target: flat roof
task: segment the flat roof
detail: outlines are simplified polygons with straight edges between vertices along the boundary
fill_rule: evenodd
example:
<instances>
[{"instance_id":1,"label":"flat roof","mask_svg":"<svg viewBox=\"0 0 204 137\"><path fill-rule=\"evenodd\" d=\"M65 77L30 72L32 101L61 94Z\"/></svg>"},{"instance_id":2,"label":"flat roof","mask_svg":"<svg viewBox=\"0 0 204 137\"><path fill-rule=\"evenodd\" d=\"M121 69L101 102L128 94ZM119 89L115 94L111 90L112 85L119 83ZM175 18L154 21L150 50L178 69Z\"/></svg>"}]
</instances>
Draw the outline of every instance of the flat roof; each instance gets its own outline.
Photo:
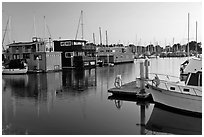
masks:
<instances>
[{"instance_id":1,"label":"flat roof","mask_svg":"<svg viewBox=\"0 0 204 137\"><path fill-rule=\"evenodd\" d=\"M78 40L66 39L59 39L57 40L53 40L53 42L57 41L62 42L68 41L77 42L87 42L87 40Z\"/></svg>"},{"instance_id":2,"label":"flat roof","mask_svg":"<svg viewBox=\"0 0 204 137\"><path fill-rule=\"evenodd\" d=\"M35 41L31 42L23 42L13 43L6 46L25 46L32 45L38 43L42 43L44 41Z\"/></svg>"}]
</instances>

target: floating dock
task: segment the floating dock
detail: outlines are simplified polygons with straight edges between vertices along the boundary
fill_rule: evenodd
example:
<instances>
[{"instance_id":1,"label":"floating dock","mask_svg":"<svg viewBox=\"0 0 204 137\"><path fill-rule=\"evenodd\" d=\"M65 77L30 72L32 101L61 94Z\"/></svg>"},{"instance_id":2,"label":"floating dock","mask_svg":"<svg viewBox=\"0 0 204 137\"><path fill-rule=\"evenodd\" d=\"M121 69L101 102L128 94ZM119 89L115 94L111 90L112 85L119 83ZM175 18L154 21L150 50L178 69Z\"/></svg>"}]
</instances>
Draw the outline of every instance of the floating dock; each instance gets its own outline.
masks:
<instances>
[{"instance_id":1,"label":"floating dock","mask_svg":"<svg viewBox=\"0 0 204 137\"><path fill-rule=\"evenodd\" d=\"M120 96L124 96L128 97L127 96L132 98L132 97L138 100L139 99L150 100L152 99L152 95L150 93L142 92L141 93L141 89L142 88L136 87L136 81L131 81L133 82L127 83L121 86L121 88L112 88L108 90L108 92L114 94L112 95Z\"/></svg>"}]
</instances>

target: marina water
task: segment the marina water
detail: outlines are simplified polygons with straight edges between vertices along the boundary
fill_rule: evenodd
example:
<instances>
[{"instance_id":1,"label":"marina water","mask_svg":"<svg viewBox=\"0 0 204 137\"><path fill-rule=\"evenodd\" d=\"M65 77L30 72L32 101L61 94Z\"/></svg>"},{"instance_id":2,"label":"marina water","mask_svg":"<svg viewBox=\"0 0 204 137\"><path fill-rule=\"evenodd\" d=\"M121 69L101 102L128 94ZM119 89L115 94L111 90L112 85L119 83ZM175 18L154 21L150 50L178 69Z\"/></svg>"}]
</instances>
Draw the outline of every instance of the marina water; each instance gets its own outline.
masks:
<instances>
[{"instance_id":1,"label":"marina water","mask_svg":"<svg viewBox=\"0 0 204 137\"><path fill-rule=\"evenodd\" d=\"M145 124L147 124L155 108L155 104L151 103L145 103L145 115L141 117L141 106L139 102L120 100L108 99L108 97L112 95L106 91L114 86L114 81L116 76L120 74L122 77L123 84L134 80L140 75L139 66L139 62L143 60L135 60L134 63L116 65L113 67L99 67L88 70L70 70L58 72L20 75L2 75L2 134L26 134L67 135L121 135L158 134L190 134L184 131L181 133L174 132L170 130L166 131L162 131L162 127L158 127L160 132L152 130L141 124L141 119L145 120ZM177 76L179 76L180 70L180 64L186 60L186 58L156 58L150 60L150 72L153 73L167 74ZM190 117L179 115L174 115L174 119L181 119L181 117L187 118L193 121L197 121L198 127L195 132L195 134L201 134L201 118ZM165 112L165 114L169 116L173 115L172 112ZM156 122L165 122L161 120Z\"/></svg>"}]
</instances>

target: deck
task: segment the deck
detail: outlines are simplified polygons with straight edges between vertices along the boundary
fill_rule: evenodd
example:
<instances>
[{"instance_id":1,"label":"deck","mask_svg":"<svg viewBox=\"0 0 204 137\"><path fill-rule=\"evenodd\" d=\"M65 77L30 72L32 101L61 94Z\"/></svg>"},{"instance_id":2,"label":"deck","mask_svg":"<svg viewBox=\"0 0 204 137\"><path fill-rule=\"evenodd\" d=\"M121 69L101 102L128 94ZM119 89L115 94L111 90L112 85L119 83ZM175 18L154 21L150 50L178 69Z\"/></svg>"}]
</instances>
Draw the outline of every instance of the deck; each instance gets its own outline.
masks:
<instances>
[{"instance_id":1,"label":"deck","mask_svg":"<svg viewBox=\"0 0 204 137\"><path fill-rule=\"evenodd\" d=\"M112 88L108 90L108 92L114 94L112 95L123 96L128 96L132 98L133 97L137 99L149 99L147 100L151 99L151 94L149 93L143 93L139 92L142 90L140 88L136 87L136 81L132 81L132 82L127 83L121 86L121 88Z\"/></svg>"}]
</instances>

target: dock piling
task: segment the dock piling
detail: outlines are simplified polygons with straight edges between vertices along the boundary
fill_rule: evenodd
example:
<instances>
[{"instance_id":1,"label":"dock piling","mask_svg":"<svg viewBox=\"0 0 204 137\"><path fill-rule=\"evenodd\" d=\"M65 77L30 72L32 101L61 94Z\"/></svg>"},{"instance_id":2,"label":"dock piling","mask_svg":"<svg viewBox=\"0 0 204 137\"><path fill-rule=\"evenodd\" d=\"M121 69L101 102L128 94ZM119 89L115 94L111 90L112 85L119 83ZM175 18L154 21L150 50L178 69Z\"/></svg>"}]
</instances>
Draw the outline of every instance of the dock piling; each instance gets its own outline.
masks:
<instances>
[{"instance_id":1,"label":"dock piling","mask_svg":"<svg viewBox=\"0 0 204 137\"><path fill-rule=\"evenodd\" d=\"M141 78L140 87L140 94L145 94L145 89L144 78L145 80L144 75L144 62L140 62L140 80Z\"/></svg>"}]
</instances>

